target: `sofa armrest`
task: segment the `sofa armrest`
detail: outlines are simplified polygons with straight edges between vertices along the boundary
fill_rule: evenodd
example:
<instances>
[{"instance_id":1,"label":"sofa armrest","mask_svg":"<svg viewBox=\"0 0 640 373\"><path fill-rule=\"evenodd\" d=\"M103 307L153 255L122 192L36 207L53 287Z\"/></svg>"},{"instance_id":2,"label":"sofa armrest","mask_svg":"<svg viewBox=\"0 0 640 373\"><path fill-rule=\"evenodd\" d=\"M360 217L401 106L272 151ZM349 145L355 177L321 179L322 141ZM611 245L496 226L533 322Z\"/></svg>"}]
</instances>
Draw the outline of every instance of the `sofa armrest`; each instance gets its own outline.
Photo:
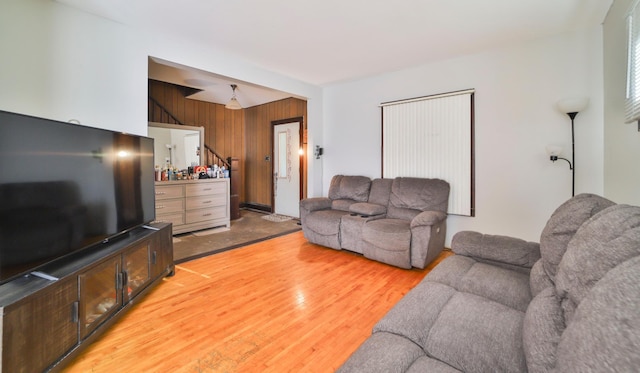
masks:
<instances>
[{"instance_id":1,"label":"sofa armrest","mask_svg":"<svg viewBox=\"0 0 640 373\"><path fill-rule=\"evenodd\" d=\"M309 198L301 200L299 204L300 208L305 210L309 212L320 210L331 209L332 200L326 197L316 197L314 198Z\"/></svg>"},{"instance_id":2,"label":"sofa armrest","mask_svg":"<svg viewBox=\"0 0 640 373\"><path fill-rule=\"evenodd\" d=\"M462 231L455 234L452 240L451 249L456 254L471 257L483 261L499 264L511 265L520 267L531 268L540 257L540 250L539 243L535 242L529 242L513 237L497 235L488 235L470 231Z\"/></svg>"},{"instance_id":3,"label":"sofa armrest","mask_svg":"<svg viewBox=\"0 0 640 373\"><path fill-rule=\"evenodd\" d=\"M424 211L414 217L411 222L411 227L412 229L416 227L423 226L430 226L435 225L443 221L447 218L447 213L440 211Z\"/></svg>"}]
</instances>

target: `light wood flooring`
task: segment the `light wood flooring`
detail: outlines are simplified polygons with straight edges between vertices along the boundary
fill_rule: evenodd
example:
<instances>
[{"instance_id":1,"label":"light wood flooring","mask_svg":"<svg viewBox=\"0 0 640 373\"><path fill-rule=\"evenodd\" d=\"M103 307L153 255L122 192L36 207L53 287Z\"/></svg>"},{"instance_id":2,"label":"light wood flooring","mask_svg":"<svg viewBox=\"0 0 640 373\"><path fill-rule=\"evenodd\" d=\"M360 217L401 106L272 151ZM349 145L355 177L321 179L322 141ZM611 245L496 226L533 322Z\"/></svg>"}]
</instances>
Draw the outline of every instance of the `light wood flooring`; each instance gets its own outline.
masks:
<instances>
[{"instance_id":1,"label":"light wood flooring","mask_svg":"<svg viewBox=\"0 0 640 373\"><path fill-rule=\"evenodd\" d=\"M308 243L300 231L287 235L177 265L175 277L167 278L136 305L96 342L90 346L65 368L65 372L334 372L370 334L372 327L397 301L421 280L435 264L452 253L446 250L427 270L405 270L369 260L357 254L330 249Z\"/></svg>"}]
</instances>

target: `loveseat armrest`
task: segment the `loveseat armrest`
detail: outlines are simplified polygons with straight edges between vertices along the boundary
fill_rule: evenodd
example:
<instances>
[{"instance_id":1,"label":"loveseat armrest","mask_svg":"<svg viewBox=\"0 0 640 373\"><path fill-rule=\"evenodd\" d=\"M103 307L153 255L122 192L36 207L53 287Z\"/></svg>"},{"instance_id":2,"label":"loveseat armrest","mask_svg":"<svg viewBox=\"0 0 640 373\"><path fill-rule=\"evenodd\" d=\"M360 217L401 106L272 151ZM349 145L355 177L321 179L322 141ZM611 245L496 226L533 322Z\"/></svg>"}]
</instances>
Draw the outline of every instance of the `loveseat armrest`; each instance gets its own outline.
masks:
<instances>
[{"instance_id":1,"label":"loveseat armrest","mask_svg":"<svg viewBox=\"0 0 640 373\"><path fill-rule=\"evenodd\" d=\"M507 236L482 234L478 232L470 231L462 231L455 234L452 239L451 248L455 254L471 257L480 261L488 262L494 264L521 267L530 269L540 257L540 247L538 242L530 242L517 238Z\"/></svg>"},{"instance_id":2,"label":"loveseat armrest","mask_svg":"<svg viewBox=\"0 0 640 373\"><path fill-rule=\"evenodd\" d=\"M411 222L411 229L421 226L432 226L438 224L443 221L447 218L447 213L440 211L424 211L414 217Z\"/></svg>"},{"instance_id":3,"label":"loveseat armrest","mask_svg":"<svg viewBox=\"0 0 640 373\"><path fill-rule=\"evenodd\" d=\"M332 200L326 197L315 197L313 198L308 198L301 200L299 204L300 208L305 210L309 212L320 210L331 209Z\"/></svg>"}]
</instances>

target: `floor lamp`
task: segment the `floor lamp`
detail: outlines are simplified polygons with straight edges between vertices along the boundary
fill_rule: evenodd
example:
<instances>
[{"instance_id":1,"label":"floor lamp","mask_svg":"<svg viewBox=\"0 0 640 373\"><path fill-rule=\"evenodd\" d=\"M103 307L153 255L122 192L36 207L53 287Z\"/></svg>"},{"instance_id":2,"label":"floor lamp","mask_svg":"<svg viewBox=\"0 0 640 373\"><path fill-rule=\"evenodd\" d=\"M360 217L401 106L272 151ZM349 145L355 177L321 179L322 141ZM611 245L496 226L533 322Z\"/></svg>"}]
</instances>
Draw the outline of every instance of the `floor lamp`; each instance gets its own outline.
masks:
<instances>
[{"instance_id":1,"label":"floor lamp","mask_svg":"<svg viewBox=\"0 0 640 373\"><path fill-rule=\"evenodd\" d=\"M589 99L585 97L579 98L569 98L561 100L557 103L558 110L568 115L571 120L571 132L572 154L571 161L565 158L559 157L562 151L562 148L558 146L548 146L546 151L550 154L550 159L553 163L559 159L567 161L572 172L572 196L575 196L575 147L574 124L574 120L577 114L585 109L589 103Z\"/></svg>"}]
</instances>

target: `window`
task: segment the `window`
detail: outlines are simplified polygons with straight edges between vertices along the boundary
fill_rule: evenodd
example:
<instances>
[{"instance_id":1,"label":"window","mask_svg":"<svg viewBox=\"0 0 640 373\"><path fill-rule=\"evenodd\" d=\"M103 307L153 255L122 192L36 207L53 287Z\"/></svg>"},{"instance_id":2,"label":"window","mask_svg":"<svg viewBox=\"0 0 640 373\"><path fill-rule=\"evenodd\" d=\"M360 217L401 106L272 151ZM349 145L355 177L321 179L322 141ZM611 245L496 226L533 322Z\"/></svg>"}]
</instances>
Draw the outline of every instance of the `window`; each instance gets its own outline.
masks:
<instances>
[{"instance_id":1,"label":"window","mask_svg":"<svg viewBox=\"0 0 640 373\"><path fill-rule=\"evenodd\" d=\"M635 122L640 120L640 6L638 6L639 1L636 0L631 8L627 18L628 38L628 55L627 80L625 110L625 118L627 123Z\"/></svg>"},{"instance_id":2,"label":"window","mask_svg":"<svg viewBox=\"0 0 640 373\"><path fill-rule=\"evenodd\" d=\"M412 99L382 103L382 174L384 178L409 177L439 178L449 182L451 188L448 210L450 214L469 216L475 216L473 190L474 186L473 151L473 100L474 89Z\"/></svg>"}]
</instances>

